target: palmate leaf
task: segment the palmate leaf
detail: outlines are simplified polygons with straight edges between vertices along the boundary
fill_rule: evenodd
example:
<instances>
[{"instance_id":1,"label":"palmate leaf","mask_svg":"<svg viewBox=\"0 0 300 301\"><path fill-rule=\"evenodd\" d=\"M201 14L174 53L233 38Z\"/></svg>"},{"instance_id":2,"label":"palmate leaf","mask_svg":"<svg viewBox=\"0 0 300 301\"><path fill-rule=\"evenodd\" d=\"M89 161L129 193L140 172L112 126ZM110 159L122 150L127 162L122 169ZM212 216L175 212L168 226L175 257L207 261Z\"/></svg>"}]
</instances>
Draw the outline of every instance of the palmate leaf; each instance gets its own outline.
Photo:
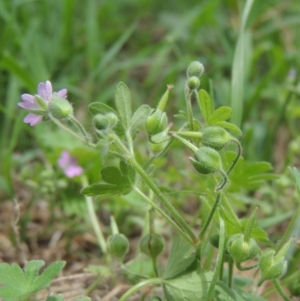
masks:
<instances>
[{"instance_id":1,"label":"palmate leaf","mask_svg":"<svg viewBox=\"0 0 300 301\"><path fill-rule=\"evenodd\" d=\"M200 300L204 300L207 295L208 288L213 276L213 272L200 272L194 271L175 278L167 280L164 280L164 284L163 286L166 298L169 301L177 301L188 300L193 301Z\"/></svg>"},{"instance_id":2,"label":"palmate leaf","mask_svg":"<svg viewBox=\"0 0 300 301\"><path fill-rule=\"evenodd\" d=\"M276 179L279 177L271 172L273 168L270 163L266 162L259 162L251 163L246 161L242 158L240 158L236 166L230 175L230 183L229 190L233 191L237 191L241 189L254 190L260 187L264 182L268 180ZM236 155L232 152L227 152L225 160L226 159L227 163L226 165L230 166Z\"/></svg>"},{"instance_id":3,"label":"palmate leaf","mask_svg":"<svg viewBox=\"0 0 300 301\"><path fill-rule=\"evenodd\" d=\"M48 287L51 283L52 279L56 277L64 267L65 263L64 261L58 261L53 263L45 269L41 275L39 275L39 271L41 267L45 265L45 262L40 260L31 260L26 266L23 271L18 265L14 263L11 265L4 263L0 264L0 284L4 286L0 286L0 297L2 297L4 301L13 301L20 300L38 291Z\"/></svg>"},{"instance_id":4,"label":"palmate leaf","mask_svg":"<svg viewBox=\"0 0 300 301\"><path fill-rule=\"evenodd\" d=\"M221 106L212 113L208 118L207 122L209 125L213 125L217 123L218 122L226 121L227 120L231 117L232 113L232 109L229 107L225 106Z\"/></svg>"},{"instance_id":5,"label":"palmate leaf","mask_svg":"<svg viewBox=\"0 0 300 301\"><path fill-rule=\"evenodd\" d=\"M193 247L184 240L179 235L174 237L174 239L172 243L172 247L170 253L165 271L163 275L165 279L169 279L173 278L182 273L183 273L195 262L196 258L195 248Z\"/></svg>"},{"instance_id":6,"label":"palmate leaf","mask_svg":"<svg viewBox=\"0 0 300 301\"><path fill-rule=\"evenodd\" d=\"M96 183L86 187L81 190L81 193L85 195L92 196L102 195L109 194L126 194L131 191L132 186L135 182L135 176L136 174L134 169L124 161L122 159L120 162L120 169L115 166L105 166L101 171L102 179L107 183Z\"/></svg>"}]
</instances>

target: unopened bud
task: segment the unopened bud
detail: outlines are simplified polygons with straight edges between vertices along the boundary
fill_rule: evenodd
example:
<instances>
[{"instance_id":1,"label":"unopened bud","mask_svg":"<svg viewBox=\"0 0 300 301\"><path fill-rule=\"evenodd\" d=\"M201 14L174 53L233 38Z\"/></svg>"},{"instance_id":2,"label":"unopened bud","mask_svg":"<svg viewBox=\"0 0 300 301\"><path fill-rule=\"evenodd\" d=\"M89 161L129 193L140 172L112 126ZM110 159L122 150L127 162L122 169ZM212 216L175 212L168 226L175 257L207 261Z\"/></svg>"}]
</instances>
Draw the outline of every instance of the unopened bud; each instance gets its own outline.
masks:
<instances>
[{"instance_id":1,"label":"unopened bud","mask_svg":"<svg viewBox=\"0 0 300 301\"><path fill-rule=\"evenodd\" d=\"M140 251L153 258L155 258L163 251L164 247L164 238L156 234L147 234L147 235L143 237L140 243Z\"/></svg>"},{"instance_id":2,"label":"unopened bud","mask_svg":"<svg viewBox=\"0 0 300 301\"><path fill-rule=\"evenodd\" d=\"M109 253L114 256L118 258L121 258L128 252L129 248L129 242L127 238L122 234L118 233L109 237L107 243L107 248Z\"/></svg>"},{"instance_id":3,"label":"unopened bud","mask_svg":"<svg viewBox=\"0 0 300 301\"><path fill-rule=\"evenodd\" d=\"M203 64L197 61L194 61L188 66L187 71L187 76L190 77L195 76L199 78L203 73L204 72L204 68Z\"/></svg>"},{"instance_id":4,"label":"unopened bud","mask_svg":"<svg viewBox=\"0 0 300 301\"><path fill-rule=\"evenodd\" d=\"M54 93L51 101L49 102L48 107L49 111L52 115L54 117L59 120L62 119L66 118L72 115L73 113L73 108L71 104L65 99L60 97L55 93Z\"/></svg>"},{"instance_id":5,"label":"unopened bud","mask_svg":"<svg viewBox=\"0 0 300 301\"><path fill-rule=\"evenodd\" d=\"M205 128L202 132L202 136L201 143L206 146L208 146L216 150L220 150L225 146L232 140L232 136L223 128L218 126L210 126Z\"/></svg>"}]
</instances>

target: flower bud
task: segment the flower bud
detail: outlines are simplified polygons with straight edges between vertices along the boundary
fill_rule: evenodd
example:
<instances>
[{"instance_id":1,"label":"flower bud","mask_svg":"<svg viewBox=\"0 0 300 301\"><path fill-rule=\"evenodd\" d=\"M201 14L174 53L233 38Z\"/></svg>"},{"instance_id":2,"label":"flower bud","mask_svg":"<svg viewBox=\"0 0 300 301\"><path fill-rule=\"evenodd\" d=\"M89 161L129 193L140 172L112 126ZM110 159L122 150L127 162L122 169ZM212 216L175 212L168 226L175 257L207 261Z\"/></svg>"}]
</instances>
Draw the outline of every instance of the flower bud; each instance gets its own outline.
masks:
<instances>
[{"instance_id":1,"label":"flower bud","mask_svg":"<svg viewBox=\"0 0 300 301\"><path fill-rule=\"evenodd\" d=\"M250 259L252 259L256 257L260 249L253 238L250 238L249 241L245 241L245 238L243 234L234 234L228 241L227 245L227 249L229 253L236 262L240 263Z\"/></svg>"},{"instance_id":2,"label":"flower bud","mask_svg":"<svg viewBox=\"0 0 300 301\"><path fill-rule=\"evenodd\" d=\"M153 258L155 258L163 251L164 247L164 238L156 234L148 234L142 238L140 242L140 250L145 254Z\"/></svg>"},{"instance_id":3,"label":"flower bud","mask_svg":"<svg viewBox=\"0 0 300 301\"><path fill-rule=\"evenodd\" d=\"M109 236L107 243L107 248L109 253L114 256L118 258L121 258L128 252L129 248L129 242L127 238L122 234L121 234L118 233L111 236Z\"/></svg>"},{"instance_id":4,"label":"flower bud","mask_svg":"<svg viewBox=\"0 0 300 301\"><path fill-rule=\"evenodd\" d=\"M59 120L66 118L72 115L73 113L73 108L71 104L65 99L60 97L55 93L54 93L51 101L49 102L48 107L49 111L52 115L54 117Z\"/></svg>"},{"instance_id":5,"label":"flower bud","mask_svg":"<svg viewBox=\"0 0 300 301\"><path fill-rule=\"evenodd\" d=\"M96 115L95 115L93 119L93 123L96 129L101 131L107 129L109 125L109 120L107 116L102 114L98 114Z\"/></svg>"},{"instance_id":6,"label":"flower bud","mask_svg":"<svg viewBox=\"0 0 300 301\"><path fill-rule=\"evenodd\" d=\"M202 146L194 153L195 159L190 157L189 159L194 167L199 173L204 174L209 174L211 173L223 171L222 163L221 158L218 152L212 148L206 146Z\"/></svg>"},{"instance_id":7,"label":"flower bud","mask_svg":"<svg viewBox=\"0 0 300 301\"><path fill-rule=\"evenodd\" d=\"M109 123L109 127L112 129L116 126L119 120L118 119L117 115L115 113L111 112L106 114L105 115Z\"/></svg>"},{"instance_id":8,"label":"flower bud","mask_svg":"<svg viewBox=\"0 0 300 301\"><path fill-rule=\"evenodd\" d=\"M188 66L187 71L187 76L190 77L194 76L199 77L203 74L204 70L204 68L203 64L197 61L194 61Z\"/></svg>"},{"instance_id":9,"label":"flower bud","mask_svg":"<svg viewBox=\"0 0 300 301\"><path fill-rule=\"evenodd\" d=\"M212 243L210 244L216 248L220 247L219 246L219 241L220 237L219 234L215 233L216 234L212 234L209 238L209 242Z\"/></svg>"},{"instance_id":10,"label":"flower bud","mask_svg":"<svg viewBox=\"0 0 300 301\"><path fill-rule=\"evenodd\" d=\"M267 250L261 257L259 263L259 267L261 275L261 281L267 280L274 279L281 277L286 273L287 267L287 262L284 257L278 258L276 258L275 251L273 250Z\"/></svg>"},{"instance_id":11,"label":"flower bud","mask_svg":"<svg viewBox=\"0 0 300 301\"><path fill-rule=\"evenodd\" d=\"M149 135L154 135L159 133L163 131L167 126L168 120L166 114L160 110L156 110L153 114L148 117L146 123L146 130Z\"/></svg>"},{"instance_id":12,"label":"flower bud","mask_svg":"<svg viewBox=\"0 0 300 301\"><path fill-rule=\"evenodd\" d=\"M225 146L232 140L232 136L223 128L218 126L210 126L205 128L202 132L202 136L201 143L206 146L208 146L216 150L220 150Z\"/></svg>"},{"instance_id":13,"label":"flower bud","mask_svg":"<svg viewBox=\"0 0 300 301\"><path fill-rule=\"evenodd\" d=\"M193 76L188 79L187 84L190 90L196 89L198 90L200 86L200 79L198 78L199 77Z\"/></svg>"}]
</instances>

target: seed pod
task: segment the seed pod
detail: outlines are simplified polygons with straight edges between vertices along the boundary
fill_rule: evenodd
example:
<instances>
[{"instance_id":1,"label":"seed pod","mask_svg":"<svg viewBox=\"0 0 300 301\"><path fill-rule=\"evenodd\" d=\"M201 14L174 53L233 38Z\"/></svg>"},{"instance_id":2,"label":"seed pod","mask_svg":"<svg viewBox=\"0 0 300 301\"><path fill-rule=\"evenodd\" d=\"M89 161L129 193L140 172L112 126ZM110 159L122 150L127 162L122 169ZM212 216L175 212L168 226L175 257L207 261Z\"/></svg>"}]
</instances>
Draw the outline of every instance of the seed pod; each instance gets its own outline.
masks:
<instances>
[{"instance_id":1,"label":"seed pod","mask_svg":"<svg viewBox=\"0 0 300 301\"><path fill-rule=\"evenodd\" d=\"M129 242L127 238L122 234L121 234L118 233L111 236L109 236L107 243L107 249L110 254L118 258L121 258L128 252L129 248Z\"/></svg>"},{"instance_id":2,"label":"seed pod","mask_svg":"<svg viewBox=\"0 0 300 301\"><path fill-rule=\"evenodd\" d=\"M278 258L280 259L275 260L275 251L273 250L267 250L261 257L259 263L259 267L261 275L261 279L263 280L267 280L274 279L281 277L286 273L287 269L287 262L284 257Z\"/></svg>"},{"instance_id":3,"label":"seed pod","mask_svg":"<svg viewBox=\"0 0 300 301\"><path fill-rule=\"evenodd\" d=\"M188 86L190 90L197 89L195 90L199 89L200 85L200 79L197 77L195 76L193 76L189 78L187 82Z\"/></svg>"},{"instance_id":4,"label":"seed pod","mask_svg":"<svg viewBox=\"0 0 300 301\"><path fill-rule=\"evenodd\" d=\"M223 128L218 126L210 126L205 128L202 132L202 136L201 143L206 146L208 146L216 150L220 150L225 146L232 140L232 136Z\"/></svg>"},{"instance_id":5,"label":"seed pod","mask_svg":"<svg viewBox=\"0 0 300 301\"><path fill-rule=\"evenodd\" d=\"M48 107L49 111L52 115L54 117L59 120L66 118L72 115L73 113L73 108L72 106L66 99L62 98L55 94L53 94L52 100L49 102Z\"/></svg>"},{"instance_id":6,"label":"seed pod","mask_svg":"<svg viewBox=\"0 0 300 301\"><path fill-rule=\"evenodd\" d=\"M245 241L244 236L243 234L236 234L231 237L228 241L227 245L227 249L230 254L235 261L239 263L252 259L256 257L260 249L253 238L250 238L249 241Z\"/></svg>"},{"instance_id":7,"label":"seed pod","mask_svg":"<svg viewBox=\"0 0 300 301\"><path fill-rule=\"evenodd\" d=\"M197 61L194 61L188 66L187 71L187 76L190 77L194 76L199 77L203 74L204 70L204 68L203 64Z\"/></svg>"},{"instance_id":8,"label":"seed pod","mask_svg":"<svg viewBox=\"0 0 300 301\"><path fill-rule=\"evenodd\" d=\"M149 135L154 135L159 133L163 131L167 126L168 120L166 114L160 110L156 110L153 114L148 117L146 123L146 130Z\"/></svg>"},{"instance_id":9,"label":"seed pod","mask_svg":"<svg viewBox=\"0 0 300 301\"><path fill-rule=\"evenodd\" d=\"M164 247L164 238L156 234L147 234L141 239L140 244L140 250L145 254L153 258L155 258L163 251Z\"/></svg>"},{"instance_id":10,"label":"seed pod","mask_svg":"<svg viewBox=\"0 0 300 301\"><path fill-rule=\"evenodd\" d=\"M218 152L212 148L206 146L202 146L194 153L195 159L190 157L189 159L194 167L199 173L204 174L209 174L211 173L223 171L222 163L221 158Z\"/></svg>"}]
</instances>

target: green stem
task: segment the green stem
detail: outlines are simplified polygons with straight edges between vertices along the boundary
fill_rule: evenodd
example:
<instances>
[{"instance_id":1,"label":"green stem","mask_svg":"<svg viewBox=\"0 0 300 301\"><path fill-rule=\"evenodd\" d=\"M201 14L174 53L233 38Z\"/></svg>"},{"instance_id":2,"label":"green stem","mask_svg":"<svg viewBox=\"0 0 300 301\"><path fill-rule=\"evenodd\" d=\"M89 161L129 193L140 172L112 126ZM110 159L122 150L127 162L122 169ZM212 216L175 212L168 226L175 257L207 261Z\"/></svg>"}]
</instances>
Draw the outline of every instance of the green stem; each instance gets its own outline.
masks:
<instances>
[{"instance_id":1,"label":"green stem","mask_svg":"<svg viewBox=\"0 0 300 301\"><path fill-rule=\"evenodd\" d=\"M285 301L292 301L286 294L283 290L278 280L279 279L276 279L272 281L273 284L277 291L280 295Z\"/></svg>"},{"instance_id":2,"label":"green stem","mask_svg":"<svg viewBox=\"0 0 300 301\"><path fill-rule=\"evenodd\" d=\"M186 232L188 234L195 245L198 243L198 239L193 232L186 222L164 195L152 179L148 175L145 171L131 155L127 149L123 144L119 138L119 137L114 134L110 134L109 137L114 140L114 141L118 147L123 153L127 155L127 160L141 177L144 181L154 193L171 215L176 221Z\"/></svg>"},{"instance_id":3,"label":"green stem","mask_svg":"<svg viewBox=\"0 0 300 301\"><path fill-rule=\"evenodd\" d=\"M101 275L95 279L88 287L85 291L85 295L88 296L93 290L97 288L98 284L103 280L103 275Z\"/></svg>"},{"instance_id":4,"label":"green stem","mask_svg":"<svg viewBox=\"0 0 300 301\"><path fill-rule=\"evenodd\" d=\"M126 139L128 143L129 150L132 156L134 157L134 152L133 143L131 135L129 131L126 131Z\"/></svg>"},{"instance_id":5,"label":"green stem","mask_svg":"<svg viewBox=\"0 0 300 301\"><path fill-rule=\"evenodd\" d=\"M220 216L220 234L219 247L219 251L216 263L214 274L211 282L209 287L206 299L208 301L212 300L212 297L214 292L215 286L218 280L220 272L222 267L223 261L223 257L225 245L225 225L223 220Z\"/></svg>"},{"instance_id":6,"label":"green stem","mask_svg":"<svg viewBox=\"0 0 300 301\"><path fill-rule=\"evenodd\" d=\"M300 214L300 209L298 209L295 213L290 222L279 244L276 249L276 253L277 252L282 248L285 243L289 238L291 233L298 218Z\"/></svg>"},{"instance_id":7,"label":"green stem","mask_svg":"<svg viewBox=\"0 0 300 301\"><path fill-rule=\"evenodd\" d=\"M223 176L223 180L220 183L215 189L215 191L219 191L223 189L228 182L228 178L226 173L222 170L220 170L219 173Z\"/></svg>"},{"instance_id":8,"label":"green stem","mask_svg":"<svg viewBox=\"0 0 300 301\"><path fill-rule=\"evenodd\" d=\"M218 193L216 197L216 199L213 206L207 219L200 233L199 238L201 241L212 219L215 212L218 207L220 201L221 195L221 193Z\"/></svg>"},{"instance_id":9,"label":"green stem","mask_svg":"<svg viewBox=\"0 0 300 301\"><path fill-rule=\"evenodd\" d=\"M189 90L189 91L186 98L186 104L188 116L190 127L191 131L194 131L193 116L193 112L191 102L191 97L194 90Z\"/></svg>"},{"instance_id":10,"label":"green stem","mask_svg":"<svg viewBox=\"0 0 300 301\"><path fill-rule=\"evenodd\" d=\"M103 253L105 254L107 250L107 247L105 239L98 222L97 216L96 215L94 206L93 201L91 197L85 195L85 198L88 212L90 219L92 225L98 241L100 247ZM85 187L89 185L87 180L86 176L82 175L81 178L81 182L83 187L84 186Z\"/></svg>"},{"instance_id":11,"label":"green stem","mask_svg":"<svg viewBox=\"0 0 300 301\"><path fill-rule=\"evenodd\" d=\"M119 300L120 301L125 301L133 294L141 288L147 285L155 284L159 284L164 283L164 280L160 278L152 278L141 282L137 284L131 288L124 294L123 294Z\"/></svg>"},{"instance_id":12,"label":"green stem","mask_svg":"<svg viewBox=\"0 0 300 301\"><path fill-rule=\"evenodd\" d=\"M96 148L96 145L85 140L85 139L78 135L67 127L57 119L49 113L48 116L57 126L70 134L80 141L84 144L85 144L91 147Z\"/></svg>"},{"instance_id":13,"label":"green stem","mask_svg":"<svg viewBox=\"0 0 300 301\"><path fill-rule=\"evenodd\" d=\"M151 257L153 269L156 277L158 277L158 273L157 266L156 258L152 257Z\"/></svg>"},{"instance_id":14,"label":"green stem","mask_svg":"<svg viewBox=\"0 0 300 301\"><path fill-rule=\"evenodd\" d=\"M240 143L237 139L232 139L231 141L236 144L237 148L237 153L236 157L233 162L231 166L227 172L227 176L229 175L234 168L238 161L242 153L242 147Z\"/></svg>"},{"instance_id":15,"label":"green stem","mask_svg":"<svg viewBox=\"0 0 300 301\"><path fill-rule=\"evenodd\" d=\"M147 202L161 214L176 230L184 237L189 244L194 245L193 241L190 238L177 223L156 204L141 191L136 187L134 187L134 190Z\"/></svg>"},{"instance_id":16,"label":"green stem","mask_svg":"<svg viewBox=\"0 0 300 301\"><path fill-rule=\"evenodd\" d=\"M83 135L87 143L88 141L89 143L89 138L87 133L85 129L81 123L73 116L70 116L69 119L81 132Z\"/></svg>"},{"instance_id":17,"label":"green stem","mask_svg":"<svg viewBox=\"0 0 300 301\"><path fill-rule=\"evenodd\" d=\"M232 258L230 255L229 259L228 268L228 287L231 288L232 288L233 276L233 271L234 263Z\"/></svg>"}]
</instances>

